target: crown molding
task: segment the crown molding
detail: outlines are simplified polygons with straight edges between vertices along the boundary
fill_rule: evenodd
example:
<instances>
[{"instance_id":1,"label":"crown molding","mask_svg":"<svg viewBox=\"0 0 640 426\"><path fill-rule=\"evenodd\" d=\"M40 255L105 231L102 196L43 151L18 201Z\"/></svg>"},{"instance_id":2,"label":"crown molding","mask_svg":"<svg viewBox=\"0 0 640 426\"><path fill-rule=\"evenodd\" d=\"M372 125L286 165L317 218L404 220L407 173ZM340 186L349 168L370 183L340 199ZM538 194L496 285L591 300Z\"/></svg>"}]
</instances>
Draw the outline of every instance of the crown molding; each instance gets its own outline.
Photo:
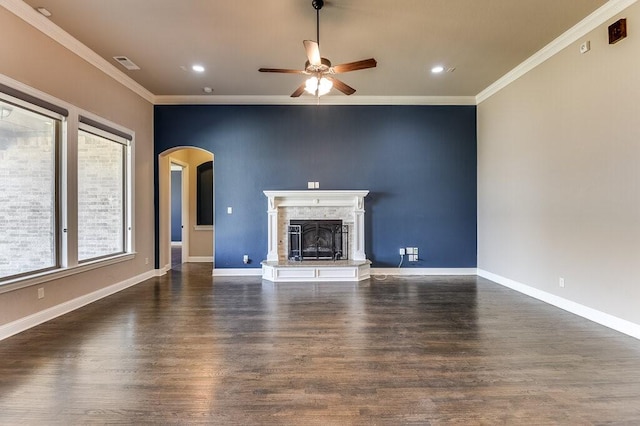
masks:
<instances>
[{"instance_id":1,"label":"crown molding","mask_svg":"<svg viewBox=\"0 0 640 426\"><path fill-rule=\"evenodd\" d=\"M155 105L202 105L476 105L476 100L474 96L324 96L319 99L311 96L303 96L296 98L288 96L237 96L209 95L187 96L162 95L155 97Z\"/></svg>"},{"instance_id":2,"label":"crown molding","mask_svg":"<svg viewBox=\"0 0 640 426\"><path fill-rule=\"evenodd\" d=\"M609 0L609 1L540 50L479 93L476 97L476 104L480 104L519 78L535 68L573 43L609 20L633 4L638 0Z\"/></svg>"},{"instance_id":3,"label":"crown molding","mask_svg":"<svg viewBox=\"0 0 640 426\"><path fill-rule=\"evenodd\" d=\"M155 97L152 93L136 82L85 45L32 8L27 4L21 0L0 0L0 5L66 48L132 91L151 103L153 103Z\"/></svg>"}]
</instances>

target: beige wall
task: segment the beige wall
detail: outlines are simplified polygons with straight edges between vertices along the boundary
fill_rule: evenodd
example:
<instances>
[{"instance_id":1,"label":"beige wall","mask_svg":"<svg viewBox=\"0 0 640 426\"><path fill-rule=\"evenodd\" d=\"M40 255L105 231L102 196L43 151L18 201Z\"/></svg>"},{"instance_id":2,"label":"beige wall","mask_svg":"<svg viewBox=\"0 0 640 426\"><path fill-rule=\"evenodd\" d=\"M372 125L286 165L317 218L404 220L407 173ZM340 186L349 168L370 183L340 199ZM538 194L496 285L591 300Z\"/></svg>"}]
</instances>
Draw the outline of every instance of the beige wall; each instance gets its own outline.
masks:
<instances>
[{"instance_id":1,"label":"beige wall","mask_svg":"<svg viewBox=\"0 0 640 426\"><path fill-rule=\"evenodd\" d=\"M636 3L619 16L609 21L488 99L478 106L478 265L480 269L640 325L640 282L637 271L640 260L640 71L640 4ZM607 25L624 16L629 24L629 37L614 45L608 45ZM591 52L579 54L579 43L585 40L591 40ZM565 288L559 288L559 277L565 278Z\"/></svg>"},{"instance_id":2,"label":"beige wall","mask_svg":"<svg viewBox=\"0 0 640 426\"><path fill-rule=\"evenodd\" d=\"M28 85L38 90L125 127L135 132L135 213L134 242L137 253L135 259L38 285L45 288L45 298L38 301L36 287L34 286L0 294L0 326L101 289L139 276L152 270L154 253L153 179L153 109L151 104L52 40L0 6L0 36L4 41L0 46L0 74Z\"/></svg>"}]
</instances>

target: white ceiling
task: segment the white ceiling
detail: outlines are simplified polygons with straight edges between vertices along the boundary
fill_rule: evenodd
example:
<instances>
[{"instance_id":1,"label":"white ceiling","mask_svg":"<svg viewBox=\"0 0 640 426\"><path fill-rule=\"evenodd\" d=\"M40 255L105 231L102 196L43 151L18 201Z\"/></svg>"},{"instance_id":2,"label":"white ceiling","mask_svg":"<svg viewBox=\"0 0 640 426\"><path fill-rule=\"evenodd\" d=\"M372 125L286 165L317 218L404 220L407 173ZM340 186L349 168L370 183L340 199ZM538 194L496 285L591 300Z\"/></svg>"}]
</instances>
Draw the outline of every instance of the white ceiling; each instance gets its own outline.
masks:
<instances>
[{"instance_id":1,"label":"white ceiling","mask_svg":"<svg viewBox=\"0 0 640 426\"><path fill-rule=\"evenodd\" d=\"M46 7L52 14L50 20L114 65L154 95L192 96L203 95L203 86L213 87L213 96L287 96L303 81L303 75L258 73L260 67L303 69L306 58L302 40L316 38L316 12L308 0L24 0L30 7ZM335 64L374 57L378 63L377 68L343 74L339 77L358 91L351 97L364 96L392 97L409 96L474 96L608 1L602 0L326 0L320 15L320 51ZM128 72L112 59L119 55L127 56L142 69ZM456 71L437 75L428 72L436 63ZM189 67L195 63L203 64L207 70L201 74L194 73Z\"/></svg>"}]
</instances>

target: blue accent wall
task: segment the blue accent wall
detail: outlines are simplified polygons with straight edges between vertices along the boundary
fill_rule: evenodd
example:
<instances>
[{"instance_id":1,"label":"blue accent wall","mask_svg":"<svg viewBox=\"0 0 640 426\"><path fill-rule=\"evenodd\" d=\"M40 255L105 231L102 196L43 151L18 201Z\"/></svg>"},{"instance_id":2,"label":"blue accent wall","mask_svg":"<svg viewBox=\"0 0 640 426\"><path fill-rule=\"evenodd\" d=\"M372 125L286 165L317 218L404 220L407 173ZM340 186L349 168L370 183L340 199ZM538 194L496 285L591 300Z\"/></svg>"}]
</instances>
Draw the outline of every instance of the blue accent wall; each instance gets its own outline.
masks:
<instances>
[{"instance_id":1,"label":"blue accent wall","mask_svg":"<svg viewBox=\"0 0 640 426\"><path fill-rule=\"evenodd\" d=\"M394 267L399 264L399 247L419 247L419 262L404 262L403 267L436 268L476 268L476 106L246 106L195 105L155 106L154 124L156 155L176 146L200 147L213 153L215 164L215 268L259 267L267 252L267 200L262 190L307 189L307 181L318 181L322 190L364 189L371 192L365 199L365 250L374 267ZM156 246L158 240L158 180L156 163ZM242 264L243 253L255 261L249 265ZM227 215L227 207L233 207L233 215Z\"/></svg>"}]
</instances>

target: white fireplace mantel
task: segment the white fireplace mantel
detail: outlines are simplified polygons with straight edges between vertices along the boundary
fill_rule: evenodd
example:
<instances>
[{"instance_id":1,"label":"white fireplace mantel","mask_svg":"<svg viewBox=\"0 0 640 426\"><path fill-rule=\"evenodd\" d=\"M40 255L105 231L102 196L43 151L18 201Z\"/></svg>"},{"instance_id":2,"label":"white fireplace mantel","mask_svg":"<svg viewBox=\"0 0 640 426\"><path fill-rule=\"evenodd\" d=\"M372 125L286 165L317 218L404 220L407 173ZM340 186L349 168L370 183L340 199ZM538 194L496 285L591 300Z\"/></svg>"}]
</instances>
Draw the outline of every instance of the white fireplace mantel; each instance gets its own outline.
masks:
<instances>
[{"instance_id":1,"label":"white fireplace mantel","mask_svg":"<svg viewBox=\"0 0 640 426\"><path fill-rule=\"evenodd\" d=\"M267 258L263 265L263 277L272 280L277 279L277 273L282 272L283 277L286 272L273 269L277 267L286 268L290 266L298 271L302 271L301 267L311 264L303 262L292 265L287 265L287 247L283 242L287 241L287 229L285 218L293 212L304 212L311 217L293 217L301 219L339 219L349 223L350 242L348 268L357 268L355 279L361 279L365 276L361 271L365 269L368 278L368 266L370 262L366 260L364 230L364 199L368 194L369 190L272 190L274 191L263 191L268 200L268 249ZM327 268L344 268L345 265L339 265L330 263L315 265L312 269L316 270L315 278L319 277L323 268L328 275L336 274L336 270L328 273ZM341 217L332 217L331 214L341 214ZM289 269L289 276L293 278ZM307 275L305 278L312 278Z\"/></svg>"}]
</instances>

